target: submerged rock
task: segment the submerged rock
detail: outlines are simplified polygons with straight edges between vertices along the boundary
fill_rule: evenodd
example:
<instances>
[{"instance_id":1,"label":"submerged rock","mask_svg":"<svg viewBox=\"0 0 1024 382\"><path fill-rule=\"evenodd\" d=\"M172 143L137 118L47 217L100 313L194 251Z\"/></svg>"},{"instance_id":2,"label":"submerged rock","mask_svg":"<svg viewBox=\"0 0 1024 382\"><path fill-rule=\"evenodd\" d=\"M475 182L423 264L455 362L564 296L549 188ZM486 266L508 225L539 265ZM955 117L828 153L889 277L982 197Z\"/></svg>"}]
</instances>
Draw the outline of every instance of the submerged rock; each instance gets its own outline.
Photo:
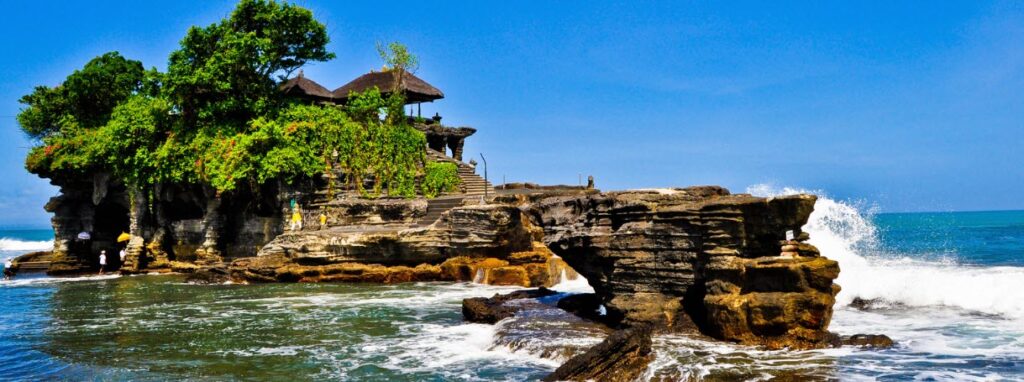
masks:
<instances>
[{"instance_id":1,"label":"submerged rock","mask_svg":"<svg viewBox=\"0 0 1024 382\"><path fill-rule=\"evenodd\" d=\"M221 284L229 281L229 274L227 269L223 267L206 267L202 268L196 269L186 276L185 282L192 284Z\"/></svg>"},{"instance_id":2,"label":"submerged rock","mask_svg":"<svg viewBox=\"0 0 1024 382\"><path fill-rule=\"evenodd\" d=\"M634 381L645 371L647 366L654 358L652 351L652 328L645 325L635 327L614 332L603 341L585 352L570 359L542 380L545 381L594 381L603 382Z\"/></svg>"},{"instance_id":3,"label":"submerged rock","mask_svg":"<svg viewBox=\"0 0 1024 382\"><path fill-rule=\"evenodd\" d=\"M843 336L840 340L842 345L849 346L855 346L863 348L882 349L887 349L892 347L896 344L891 338L885 335L860 334L856 334L851 336Z\"/></svg>"}]
</instances>

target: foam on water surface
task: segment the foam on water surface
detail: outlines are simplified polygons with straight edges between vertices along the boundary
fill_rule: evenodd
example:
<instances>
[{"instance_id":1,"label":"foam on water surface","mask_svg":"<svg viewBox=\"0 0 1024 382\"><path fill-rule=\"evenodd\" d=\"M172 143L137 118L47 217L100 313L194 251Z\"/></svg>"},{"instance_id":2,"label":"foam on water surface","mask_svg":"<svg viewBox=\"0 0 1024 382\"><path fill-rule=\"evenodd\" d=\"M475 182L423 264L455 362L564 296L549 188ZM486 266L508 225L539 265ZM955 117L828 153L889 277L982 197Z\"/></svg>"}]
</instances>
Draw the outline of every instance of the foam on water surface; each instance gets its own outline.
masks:
<instances>
[{"instance_id":1,"label":"foam on water surface","mask_svg":"<svg viewBox=\"0 0 1024 382\"><path fill-rule=\"evenodd\" d=\"M14 238L0 237L0 251L48 251L53 249L53 241L44 241L22 240Z\"/></svg>"}]
</instances>

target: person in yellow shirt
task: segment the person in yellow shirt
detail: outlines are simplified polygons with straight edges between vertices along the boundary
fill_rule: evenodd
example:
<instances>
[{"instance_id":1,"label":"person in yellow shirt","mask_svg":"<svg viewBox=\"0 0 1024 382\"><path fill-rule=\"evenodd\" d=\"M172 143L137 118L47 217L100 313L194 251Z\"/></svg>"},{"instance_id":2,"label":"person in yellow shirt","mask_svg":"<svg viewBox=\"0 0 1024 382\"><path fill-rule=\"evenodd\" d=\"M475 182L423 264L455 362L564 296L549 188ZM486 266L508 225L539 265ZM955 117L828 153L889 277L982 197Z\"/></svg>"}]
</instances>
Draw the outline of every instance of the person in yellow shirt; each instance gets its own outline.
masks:
<instances>
[{"instance_id":1,"label":"person in yellow shirt","mask_svg":"<svg viewBox=\"0 0 1024 382\"><path fill-rule=\"evenodd\" d=\"M294 231L302 229L302 217L300 212L298 208L295 208L291 217L290 230Z\"/></svg>"},{"instance_id":2,"label":"person in yellow shirt","mask_svg":"<svg viewBox=\"0 0 1024 382\"><path fill-rule=\"evenodd\" d=\"M326 214L323 212L322 212L319 217L320 228L323 229L325 229L326 228L327 218Z\"/></svg>"}]
</instances>

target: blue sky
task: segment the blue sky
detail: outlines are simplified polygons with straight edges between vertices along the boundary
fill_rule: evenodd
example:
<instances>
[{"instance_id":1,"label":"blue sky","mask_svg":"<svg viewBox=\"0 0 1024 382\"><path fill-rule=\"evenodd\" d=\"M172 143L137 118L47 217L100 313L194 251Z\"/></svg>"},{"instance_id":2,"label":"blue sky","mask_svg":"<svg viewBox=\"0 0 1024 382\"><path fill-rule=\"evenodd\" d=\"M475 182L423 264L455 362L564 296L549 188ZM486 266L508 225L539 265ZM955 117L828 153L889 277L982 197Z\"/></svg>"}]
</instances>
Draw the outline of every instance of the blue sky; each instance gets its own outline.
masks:
<instances>
[{"instance_id":1,"label":"blue sky","mask_svg":"<svg viewBox=\"0 0 1024 382\"><path fill-rule=\"evenodd\" d=\"M480 131L467 142L466 154L488 156L491 180L576 184L579 175L593 174L602 190L718 183L738 192L759 183L823 190L833 197L863 201L884 211L1024 209L1024 7L1018 3L963 2L791 3L765 3L601 2L366 2L300 1L328 26L337 59L305 68L305 75L332 89L380 64L374 50L375 41L402 40L421 58L420 76L446 92L446 98L424 108L424 113L440 112L448 124L474 126ZM54 85L94 56L113 50L161 69L189 25L207 25L229 14L233 1L151 1L143 5L96 1L86 3L21 1L4 5L0 91L0 227L37 227L49 224L42 206L57 190L23 170L23 158L29 145L17 127L18 98L39 84Z\"/></svg>"}]
</instances>

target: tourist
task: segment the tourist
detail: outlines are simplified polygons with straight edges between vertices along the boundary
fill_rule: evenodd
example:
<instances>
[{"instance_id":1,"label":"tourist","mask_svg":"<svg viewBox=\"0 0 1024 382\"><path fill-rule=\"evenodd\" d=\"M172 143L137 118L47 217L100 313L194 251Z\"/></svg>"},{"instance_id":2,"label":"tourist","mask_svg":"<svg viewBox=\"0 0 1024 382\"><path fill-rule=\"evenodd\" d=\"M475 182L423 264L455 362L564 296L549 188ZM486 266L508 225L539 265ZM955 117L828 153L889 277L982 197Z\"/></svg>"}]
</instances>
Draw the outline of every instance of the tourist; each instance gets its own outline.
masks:
<instances>
[{"instance_id":1,"label":"tourist","mask_svg":"<svg viewBox=\"0 0 1024 382\"><path fill-rule=\"evenodd\" d=\"M320 227L322 229L326 229L327 217L325 213L321 213L319 217Z\"/></svg>"},{"instance_id":2,"label":"tourist","mask_svg":"<svg viewBox=\"0 0 1024 382\"><path fill-rule=\"evenodd\" d=\"M105 250L101 250L99 257L99 266L100 264L99 274L101 275L104 273L105 267L107 263L107 259Z\"/></svg>"},{"instance_id":3,"label":"tourist","mask_svg":"<svg viewBox=\"0 0 1024 382\"><path fill-rule=\"evenodd\" d=\"M294 231L302 229L302 217L297 207L293 211L292 218L291 216L290 230Z\"/></svg>"},{"instance_id":4,"label":"tourist","mask_svg":"<svg viewBox=\"0 0 1024 382\"><path fill-rule=\"evenodd\" d=\"M126 258L126 248L122 248L119 253L119 259L121 266L123 266L125 262Z\"/></svg>"},{"instance_id":5,"label":"tourist","mask_svg":"<svg viewBox=\"0 0 1024 382\"><path fill-rule=\"evenodd\" d=\"M3 264L3 276L4 280L9 280L13 279L14 275L13 262L9 257Z\"/></svg>"}]
</instances>

